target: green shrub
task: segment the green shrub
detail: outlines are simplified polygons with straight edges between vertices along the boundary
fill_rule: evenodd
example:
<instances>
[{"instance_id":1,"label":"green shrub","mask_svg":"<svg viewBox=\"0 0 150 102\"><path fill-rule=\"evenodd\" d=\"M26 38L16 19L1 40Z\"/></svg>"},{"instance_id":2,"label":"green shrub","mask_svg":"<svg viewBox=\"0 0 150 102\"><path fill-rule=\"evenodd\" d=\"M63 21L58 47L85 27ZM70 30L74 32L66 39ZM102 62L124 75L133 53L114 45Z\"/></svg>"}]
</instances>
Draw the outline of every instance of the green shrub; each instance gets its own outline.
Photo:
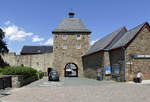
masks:
<instances>
[{"instance_id":1,"label":"green shrub","mask_svg":"<svg viewBox=\"0 0 150 102\"><path fill-rule=\"evenodd\" d=\"M36 73L38 77L42 78L44 76L44 72L40 71L36 71L38 72Z\"/></svg>"},{"instance_id":2,"label":"green shrub","mask_svg":"<svg viewBox=\"0 0 150 102\"><path fill-rule=\"evenodd\" d=\"M30 67L28 67L16 66L18 67L14 66L12 67L5 67L3 71L1 72L5 75L23 75L24 80L25 79L33 76L36 76L37 70L34 69Z\"/></svg>"},{"instance_id":3,"label":"green shrub","mask_svg":"<svg viewBox=\"0 0 150 102\"><path fill-rule=\"evenodd\" d=\"M24 67L24 64L21 64L21 67Z\"/></svg>"},{"instance_id":4,"label":"green shrub","mask_svg":"<svg viewBox=\"0 0 150 102\"><path fill-rule=\"evenodd\" d=\"M37 74L42 75L45 73L41 71L37 71L36 75Z\"/></svg>"},{"instance_id":5,"label":"green shrub","mask_svg":"<svg viewBox=\"0 0 150 102\"><path fill-rule=\"evenodd\" d=\"M0 68L0 74L3 70L3 68Z\"/></svg>"}]
</instances>

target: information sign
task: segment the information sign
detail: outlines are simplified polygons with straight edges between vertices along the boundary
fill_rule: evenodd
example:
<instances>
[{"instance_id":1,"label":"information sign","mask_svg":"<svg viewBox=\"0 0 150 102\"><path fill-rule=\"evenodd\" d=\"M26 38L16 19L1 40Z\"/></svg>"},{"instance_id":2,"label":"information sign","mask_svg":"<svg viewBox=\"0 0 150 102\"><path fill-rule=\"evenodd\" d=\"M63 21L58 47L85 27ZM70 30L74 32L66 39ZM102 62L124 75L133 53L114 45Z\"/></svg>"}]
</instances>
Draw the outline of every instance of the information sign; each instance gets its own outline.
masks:
<instances>
[{"instance_id":1,"label":"information sign","mask_svg":"<svg viewBox=\"0 0 150 102\"><path fill-rule=\"evenodd\" d=\"M105 69L105 74L111 74L111 67L110 66L106 66Z\"/></svg>"},{"instance_id":2,"label":"information sign","mask_svg":"<svg viewBox=\"0 0 150 102\"><path fill-rule=\"evenodd\" d=\"M117 66L115 67L114 68L114 74L119 74L120 72L120 68L121 67Z\"/></svg>"}]
</instances>

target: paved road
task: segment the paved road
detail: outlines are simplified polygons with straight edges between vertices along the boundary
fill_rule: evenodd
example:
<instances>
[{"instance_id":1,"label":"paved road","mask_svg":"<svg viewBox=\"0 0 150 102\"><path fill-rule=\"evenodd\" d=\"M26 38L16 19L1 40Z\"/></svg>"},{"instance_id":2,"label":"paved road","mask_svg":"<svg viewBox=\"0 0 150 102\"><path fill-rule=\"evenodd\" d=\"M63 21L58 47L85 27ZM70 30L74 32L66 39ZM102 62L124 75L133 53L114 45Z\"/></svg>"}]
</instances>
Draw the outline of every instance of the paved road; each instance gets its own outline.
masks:
<instances>
[{"instance_id":1,"label":"paved road","mask_svg":"<svg viewBox=\"0 0 150 102\"><path fill-rule=\"evenodd\" d=\"M90 79L82 78L61 78L61 81L59 82L48 82L46 77L44 79L37 81L31 84L21 88L11 90L11 95L10 95L3 97L1 97L2 102L150 102L150 85L134 84L122 83L110 82L106 81L102 81L102 82Z\"/></svg>"},{"instance_id":2,"label":"paved road","mask_svg":"<svg viewBox=\"0 0 150 102\"><path fill-rule=\"evenodd\" d=\"M90 86L88 85L93 86L97 86L107 84L116 84L116 82L112 81L99 81L91 79L83 78L78 78L72 77L74 78L67 78L69 77L65 78L63 77L62 79L61 77L59 82L55 81L57 82L53 81L48 81L48 79L49 78L45 77L43 79L30 84L24 87L39 87L54 86Z\"/></svg>"}]
</instances>

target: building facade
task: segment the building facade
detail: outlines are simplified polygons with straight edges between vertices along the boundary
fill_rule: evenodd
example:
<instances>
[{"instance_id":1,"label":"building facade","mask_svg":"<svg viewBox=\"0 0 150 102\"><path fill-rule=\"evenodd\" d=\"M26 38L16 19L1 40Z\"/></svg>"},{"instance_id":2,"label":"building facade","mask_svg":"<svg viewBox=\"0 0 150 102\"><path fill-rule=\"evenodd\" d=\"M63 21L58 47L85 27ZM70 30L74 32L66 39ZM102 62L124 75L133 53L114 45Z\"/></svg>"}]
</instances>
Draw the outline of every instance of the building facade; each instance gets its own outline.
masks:
<instances>
[{"instance_id":1,"label":"building facade","mask_svg":"<svg viewBox=\"0 0 150 102\"><path fill-rule=\"evenodd\" d=\"M110 34L96 42L93 46L91 46L89 50L84 54L83 59L83 63L85 74L86 77L97 78L99 74L100 72L102 79L108 79L106 80L112 79L120 81L125 81L134 80L132 79L136 77L137 72L140 71L144 74L143 79L150 79L150 53L149 48L150 50L150 43L149 45L150 39L150 27L148 23L144 23L128 31L125 27L122 28ZM92 72L93 74L90 73Z\"/></svg>"},{"instance_id":2,"label":"building facade","mask_svg":"<svg viewBox=\"0 0 150 102\"><path fill-rule=\"evenodd\" d=\"M91 33L84 25L80 19L81 18L74 18L74 13L69 13L69 18L64 18L58 26L57 28L52 31L54 37L54 41L53 46L54 46L53 50L54 58L53 64L53 68L57 68L56 69L59 73L60 71L60 75L63 76L77 77L78 76L82 77L83 75L82 54L83 55L85 51L87 51L89 47L89 43L90 33Z\"/></svg>"}]
</instances>

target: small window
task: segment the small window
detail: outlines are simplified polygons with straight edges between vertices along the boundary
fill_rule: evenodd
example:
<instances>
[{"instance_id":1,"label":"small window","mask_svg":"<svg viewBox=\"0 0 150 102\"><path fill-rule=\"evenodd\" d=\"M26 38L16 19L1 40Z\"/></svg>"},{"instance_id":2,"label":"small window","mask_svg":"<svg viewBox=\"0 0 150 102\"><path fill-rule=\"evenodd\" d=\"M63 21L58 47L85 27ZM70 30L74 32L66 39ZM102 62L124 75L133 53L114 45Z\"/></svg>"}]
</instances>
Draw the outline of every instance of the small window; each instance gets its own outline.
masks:
<instances>
[{"instance_id":1,"label":"small window","mask_svg":"<svg viewBox=\"0 0 150 102\"><path fill-rule=\"evenodd\" d=\"M78 33L77 35L77 40L80 40L81 38L81 37Z\"/></svg>"},{"instance_id":2,"label":"small window","mask_svg":"<svg viewBox=\"0 0 150 102\"><path fill-rule=\"evenodd\" d=\"M67 35L62 35L62 39L65 40L67 39Z\"/></svg>"},{"instance_id":3,"label":"small window","mask_svg":"<svg viewBox=\"0 0 150 102\"><path fill-rule=\"evenodd\" d=\"M81 49L81 45L79 44L77 44L76 49Z\"/></svg>"},{"instance_id":4,"label":"small window","mask_svg":"<svg viewBox=\"0 0 150 102\"><path fill-rule=\"evenodd\" d=\"M63 44L62 47L63 49L67 49L67 45L65 44Z\"/></svg>"}]
</instances>

